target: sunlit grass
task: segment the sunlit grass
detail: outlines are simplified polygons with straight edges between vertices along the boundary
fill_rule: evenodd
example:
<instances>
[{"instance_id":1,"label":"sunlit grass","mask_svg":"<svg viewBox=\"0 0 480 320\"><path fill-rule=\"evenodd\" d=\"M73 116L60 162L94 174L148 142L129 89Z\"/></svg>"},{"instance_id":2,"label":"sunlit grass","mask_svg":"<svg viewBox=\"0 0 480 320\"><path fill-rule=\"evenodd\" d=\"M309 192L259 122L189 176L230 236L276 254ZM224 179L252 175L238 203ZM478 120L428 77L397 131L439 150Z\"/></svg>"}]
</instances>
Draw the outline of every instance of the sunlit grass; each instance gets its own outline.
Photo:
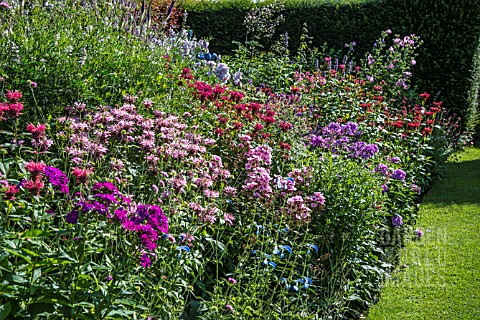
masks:
<instances>
[{"instance_id":1,"label":"sunlit grass","mask_svg":"<svg viewBox=\"0 0 480 320\"><path fill-rule=\"evenodd\" d=\"M444 179L435 183L432 190L427 194L421 207L420 218L416 225L426 233L420 241L410 242L403 252L399 271L395 272L385 286L378 304L371 309L369 319L480 319L480 252L478 248L480 237L480 148L469 148L457 155L457 160L452 159L447 165Z\"/></svg>"}]
</instances>

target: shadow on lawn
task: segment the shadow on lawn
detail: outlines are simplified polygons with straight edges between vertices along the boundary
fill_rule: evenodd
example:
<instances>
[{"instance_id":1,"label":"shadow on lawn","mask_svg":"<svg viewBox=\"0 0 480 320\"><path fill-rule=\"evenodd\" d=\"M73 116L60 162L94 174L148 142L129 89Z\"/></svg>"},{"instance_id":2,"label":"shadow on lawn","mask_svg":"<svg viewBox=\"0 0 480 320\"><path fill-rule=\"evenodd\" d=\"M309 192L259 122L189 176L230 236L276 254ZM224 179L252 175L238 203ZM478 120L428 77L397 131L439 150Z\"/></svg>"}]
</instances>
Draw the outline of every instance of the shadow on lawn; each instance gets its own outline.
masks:
<instances>
[{"instance_id":1,"label":"shadow on lawn","mask_svg":"<svg viewBox=\"0 0 480 320\"><path fill-rule=\"evenodd\" d=\"M480 204L480 159L465 161L461 161L461 157L459 162L449 162L445 164L444 176L433 184L432 188L423 199L423 203L429 203L445 205L456 204Z\"/></svg>"}]
</instances>

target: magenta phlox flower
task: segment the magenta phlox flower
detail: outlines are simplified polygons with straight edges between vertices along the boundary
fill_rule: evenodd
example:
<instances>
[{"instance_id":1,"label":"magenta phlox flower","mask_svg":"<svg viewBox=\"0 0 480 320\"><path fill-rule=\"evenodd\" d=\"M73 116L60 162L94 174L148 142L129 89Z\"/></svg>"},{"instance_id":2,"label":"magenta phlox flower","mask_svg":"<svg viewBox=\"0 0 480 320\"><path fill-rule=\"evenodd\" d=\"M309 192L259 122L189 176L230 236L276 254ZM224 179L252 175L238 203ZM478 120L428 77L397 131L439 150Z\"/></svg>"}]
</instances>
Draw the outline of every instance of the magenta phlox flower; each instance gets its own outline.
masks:
<instances>
[{"instance_id":1,"label":"magenta phlox flower","mask_svg":"<svg viewBox=\"0 0 480 320\"><path fill-rule=\"evenodd\" d=\"M119 202L117 200L113 195L109 194L96 194L91 197L97 198L101 203L108 205L107 206L113 203L116 204Z\"/></svg>"},{"instance_id":2,"label":"magenta phlox flower","mask_svg":"<svg viewBox=\"0 0 480 320\"><path fill-rule=\"evenodd\" d=\"M60 170L57 168L51 166L47 166L44 172L47 178L49 183L50 183L56 187L59 188L62 193L67 194L69 193L68 183L68 179L64 173Z\"/></svg>"},{"instance_id":3,"label":"magenta phlox flower","mask_svg":"<svg viewBox=\"0 0 480 320\"><path fill-rule=\"evenodd\" d=\"M156 242L158 239L158 233L150 226L143 226L141 231L144 232L140 235L140 239L143 244L144 244L145 248L151 251L155 250L157 246Z\"/></svg>"},{"instance_id":4,"label":"magenta phlox flower","mask_svg":"<svg viewBox=\"0 0 480 320\"><path fill-rule=\"evenodd\" d=\"M149 217L148 218L148 223L158 230L159 231L164 233L168 233L168 220L166 216L164 215L162 210L160 207L152 205L149 209L150 213Z\"/></svg>"},{"instance_id":5,"label":"magenta phlox flower","mask_svg":"<svg viewBox=\"0 0 480 320\"><path fill-rule=\"evenodd\" d=\"M122 208L118 208L120 209L116 209L114 212L115 215L118 220L123 223L128 221L127 218L127 212Z\"/></svg>"},{"instance_id":6,"label":"magenta phlox flower","mask_svg":"<svg viewBox=\"0 0 480 320\"><path fill-rule=\"evenodd\" d=\"M145 269L151 266L151 260L148 255L149 254L145 253L141 256L140 264L144 269L145 267Z\"/></svg>"}]
</instances>

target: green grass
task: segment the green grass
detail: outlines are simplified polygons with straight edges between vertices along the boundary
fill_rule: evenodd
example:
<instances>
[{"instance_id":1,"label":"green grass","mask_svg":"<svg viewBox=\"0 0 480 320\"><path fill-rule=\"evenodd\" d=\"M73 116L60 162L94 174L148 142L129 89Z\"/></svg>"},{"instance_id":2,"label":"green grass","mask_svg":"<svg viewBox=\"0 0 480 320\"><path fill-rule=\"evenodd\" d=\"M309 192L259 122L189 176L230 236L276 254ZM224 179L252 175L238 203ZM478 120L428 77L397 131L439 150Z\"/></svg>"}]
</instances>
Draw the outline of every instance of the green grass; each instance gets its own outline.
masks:
<instances>
[{"instance_id":1,"label":"green grass","mask_svg":"<svg viewBox=\"0 0 480 320\"><path fill-rule=\"evenodd\" d=\"M416 226L426 231L421 240L409 242L403 251L399 271L392 273L392 277L385 284L378 304L372 307L368 319L480 319L480 251L478 247L480 240L480 148L469 148L457 155L458 161L451 160L447 163L444 179L435 183L432 189L425 197L420 210L420 216Z\"/></svg>"}]
</instances>

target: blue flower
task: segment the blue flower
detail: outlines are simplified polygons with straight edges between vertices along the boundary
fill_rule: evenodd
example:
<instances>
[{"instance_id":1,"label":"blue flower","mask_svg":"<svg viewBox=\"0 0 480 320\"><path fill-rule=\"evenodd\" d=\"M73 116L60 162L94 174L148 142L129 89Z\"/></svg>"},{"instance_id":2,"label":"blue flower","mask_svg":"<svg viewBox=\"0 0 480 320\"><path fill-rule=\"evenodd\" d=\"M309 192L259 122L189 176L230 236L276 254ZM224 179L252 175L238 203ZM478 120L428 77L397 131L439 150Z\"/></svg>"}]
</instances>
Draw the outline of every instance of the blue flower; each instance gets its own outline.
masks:
<instances>
[{"instance_id":1,"label":"blue flower","mask_svg":"<svg viewBox=\"0 0 480 320\"><path fill-rule=\"evenodd\" d=\"M182 250L187 251L185 252L190 253L191 251L189 247L187 246L179 246L178 245L177 250L179 250L179 252L177 258L180 259Z\"/></svg>"},{"instance_id":2,"label":"blue flower","mask_svg":"<svg viewBox=\"0 0 480 320\"><path fill-rule=\"evenodd\" d=\"M285 250L289 252L291 255L292 251L292 248L290 246L286 245L281 245L280 248Z\"/></svg>"},{"instance_id":3,"label":"blue flower","mask_svg":"<svg viewBox=\"0 0 480 320\"><path fill-rule=\"evenodd\" d=\"M312 244L308 244L308 247L314 249L318 254L318 250L319 250L317 245ZM310 248L307 252L307 254L310 254Z\"/></svg>"}]
</instances>

